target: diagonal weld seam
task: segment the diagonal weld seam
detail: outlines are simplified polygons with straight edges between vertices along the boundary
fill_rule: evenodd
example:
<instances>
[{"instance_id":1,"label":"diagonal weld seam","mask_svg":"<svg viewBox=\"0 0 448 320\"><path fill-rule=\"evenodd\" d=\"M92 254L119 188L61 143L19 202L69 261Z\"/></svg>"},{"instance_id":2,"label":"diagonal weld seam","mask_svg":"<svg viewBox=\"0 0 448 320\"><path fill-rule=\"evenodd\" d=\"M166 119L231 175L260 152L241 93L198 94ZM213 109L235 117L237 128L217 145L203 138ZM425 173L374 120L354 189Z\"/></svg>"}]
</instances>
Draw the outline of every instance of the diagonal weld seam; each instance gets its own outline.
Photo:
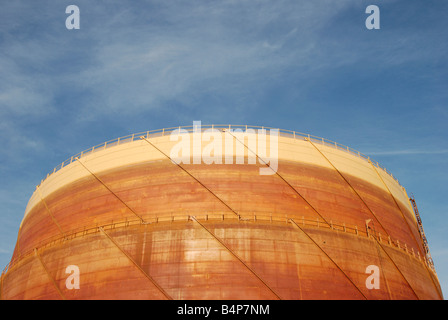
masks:
<instances>
[{"instance_id":1,"label":"diagonal weld seam","mask_svg":"<svg viewBox=\"0 0 448 320\"><path fill-rule=\"evenodd\" d=\"M96 175L86 167L84 163L77 157L76 159L92 176L99 182L113 195L128 209L144 223L145 223L144 219L139 215L131 208L114 192Z\"/></svg>"},{"instance_id":2,"label":"diagonal weld seam","mask_svg":"<svg viewBox=\"0 0 448 320\"><path fill-rule=\"evenodd\" d=\"M272 169L270 165L260 157L257 153L250 149L247 145L242 142L235 136L228 131L224 131L228 133L233 137L249 151L251 152L262 162L269 168L282 180L298 195L304 200L306 204L312 208L317 214L318 216L322 218L325 223L329 226L331 226L331 225L319 212L303 195L299 192L281 175L276 170Z\"/></svg>"},{"instance_id":3,"label":"diagonal weld seam","mask_svg":"<svg viewBox=\"0 0 448 320\"><path fill-rule=\"evenodd\" d=\"M232 208L223 200L218 196L210 189L206 186L198 179L194 176L187 170L160 149L153 144L144 137L142 135L141 139L144 140L150 145L171 161L171 162L175 164L192 178L208 191L217 199L223 204L238 217L240 221L241 217L239 213L237 212Z\"/></svg>"},{"instance_id":4,"label":"diagonal weld seam","mask_svg":"<svg viewBox=\"0 0 448 320\"><path fill-rule=\"evenodd\" d=\"M39 187L38 185L37 187L37 191L38 189L39 196L47 211L52 220L57 227L60 232L64 237L66 236L61 227L52 213L47 204L43 196Z\"/></svg>"},{"instance_id":5,"label":"diagonal weld seam","mask_svg":"<svg viewBox=\"0 0 448 320\"><path fill-rule=\"evenodd\" d=\"M280 300L282 300L280 296L260 277L250 266L245 263L243 259L238 256L234 251L225 244L223 240L222 240L197 220L194 216L190 216L190 218L196 222L206 231L216 240L236 258L259 280Z\"/></svg>"},{"instance_id":6,"label":"diagonal weld seam","mask_svg":"<svg viewBox=\"0 0 448 320\"><path fill-rule=\"evenodd\" d=\"M171 296L152 278L149 274L144 271L138 263L134 261L130 255L123 249L121 247L102 227L99 227L99 230L117 247L129 260L139 271L143 273L143 274L168 300L173 300Z\"/></svg>"},{"instance_id":7,"label":"diagonal weld seam","mask_svg":"<svg viewBox=\"0 0 448 320\"><path fill-rule=\"evenodd\" d=\"M420 299L413 288L412 287L407 279L401 271L395 262L392 258L384 248L381 243L380 243L376 237L374 237L374 238L376 242L386 254L387 256L393 264L397 270L403 278L412 291L415 296L416 296L419 301Z\"/></svg>"},{"instance_id":8,"label":"diagonal weld seam","mask_svg":"<svg viewBox=\"0 0 448 320\"><path fill-rule=\"evenodd\" d=\"M389 236L389 234L386 229L382 224L375 214L363 199L355 189L345 177L334 165L323 153L311 140L312 139L305 138L305 140L309 141L312 146L320 153L335 170L347 184L363 203L368 210L378 222L383 230L385 231L388 236Z\"/></svg>"},{"instance_id":9,"label":"diagonal weld seam","mask_svg":"<svg viewBox=\"0 0 448 320\"><path fill-rule=\"evenodd\" d=\"M51 275L43 262L37 250L38 249L34 249L35 256L37 257L41 265L45 271L47 275L47 276L52 283L54 287L63 300L67 300L58 286L56 282Z\"/></svg>"},{"instance_id":10,"label":"diagonal weld seam","mask_svg":"<svg viewBox=\"0 0 448 320\"><path fill-rule=\"evenodd\" d=\"M314 143L309 139L305 138L305 140L309 141L314 148L325 158L332 167L336 170L346 183L350 186L353 191L359 198L364 204L366 207L368 209L378 222L387 235L389 235L387 231L383 225L382 226L381 222L367 204L355 189L342 174L334 165L323 153L320 149L316 147ZM419 299L418 295L417 295L412 287L406 278L402 273L396 264L393 260L385 250L378 240L374 237L377 243L378 243L399 272L406 282L411 289L415 296ZM386 184L387 191L388 190L398 207L398 205ZM379 175L379 173L378 173L375 168L376 173ZM373 166L372 162L370 160L371 165ZM410 228L408 224L406 223L409 229ZM380 176L380 179L384 182ZM401 213L401 208L400 211Z\"/></svg>"},{"instance_id":11,"label":"diagonal weld seam","mask_svg":"<svg viewBox=\"0 0 448 320\"><path fill-rule=\"evenodd\" d=\"M370 159L369 160L369 161L377 174L384 185L388 191L390 195L394 201L397 207L401 213L402 217L409 229L410 233L418 245L418 242L414 234L411 229L411 228L404 215L404 213L401 209L397 201L382 177L381 176L378 171L375 167ZM440 292L429 270L428 265L424 264L427 271L435 289L440 299L443 300L443 297ZM420 250L420 248L417 249Z\"/></svg>"},{"instance_id":12,"label":"diagonal weld seam","mask_svg":"<svg viewBox=\"0 0 448 320\"><path fill-rule=\"evenodd\" d=\"M388 186L382 178L378 171L375 167L370 159L369 160L369 161L372 166L374 170L377 174L383 184L386 188L394 202L400 212L405 223L408 228L410 233L417 244L417 248L418 246L418 242L414 234L411 229L411 228L404 215L404 214L399 205ZM417 249L420 250L420 248Z\"/></svg>"},{"instance_id":13,"label":"diagonal weld seam","mask_svg":"<svg viewBox=\"0 0 448 320\"><path fill-rule=\"evenodd\" d=\"M385 283L386 283L386 288L389 296L389 300L392 300L392 296L387 279L385 271L385 268L383 268L383 264L380 250L378 245L375 246L377 251L379 262L381 267L381 271L383 275ZM373 235L374 239L378 241L380 241L376 239L375 235ZM371 236L367 237L370 238L370 237Z\"/></svg>"},{"instance_id":14,"label":"diagonal weld seam","mask_svg":"<svg viewBox=\"0 0 448 320\"><path fill-rule=\"evenodd\" d=\"M337 267L350 282L359 292L367 301L367 298L362 292L351 279L342 269L327 253L322 247L318 245L316 241L304 230L292 219L289 219L292 223L294 225L302 231L312 242L314 244L318 247L333 264Z\"/></svg>"}]
</instances>

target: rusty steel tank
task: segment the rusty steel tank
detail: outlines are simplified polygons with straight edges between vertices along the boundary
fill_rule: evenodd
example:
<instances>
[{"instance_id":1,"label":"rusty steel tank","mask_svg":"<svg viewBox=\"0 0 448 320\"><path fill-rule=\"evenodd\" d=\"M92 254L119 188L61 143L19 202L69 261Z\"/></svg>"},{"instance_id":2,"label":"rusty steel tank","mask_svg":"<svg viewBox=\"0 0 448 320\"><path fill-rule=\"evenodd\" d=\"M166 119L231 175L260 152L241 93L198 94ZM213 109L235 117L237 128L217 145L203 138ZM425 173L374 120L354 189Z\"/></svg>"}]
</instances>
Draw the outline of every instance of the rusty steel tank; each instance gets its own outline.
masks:
<instances>
[{"instance_id":1,"label":"rusty steel tank","mask_svg":"<svg viewBox=\"0 0 448 320\"><path fill-rule=\"evenodd\" d=\"M1 277L1 299L135 299L212 300L263 299L267 300L324 299L444 299L420 220L406 191L390 173L361 153L331 141L291 131L251 126L206 125L195 122L193 126L149 131L106 142L72 157L54 169L36 188L29 201L18 234L15 250Z\"/></svg>"}]
</instances>

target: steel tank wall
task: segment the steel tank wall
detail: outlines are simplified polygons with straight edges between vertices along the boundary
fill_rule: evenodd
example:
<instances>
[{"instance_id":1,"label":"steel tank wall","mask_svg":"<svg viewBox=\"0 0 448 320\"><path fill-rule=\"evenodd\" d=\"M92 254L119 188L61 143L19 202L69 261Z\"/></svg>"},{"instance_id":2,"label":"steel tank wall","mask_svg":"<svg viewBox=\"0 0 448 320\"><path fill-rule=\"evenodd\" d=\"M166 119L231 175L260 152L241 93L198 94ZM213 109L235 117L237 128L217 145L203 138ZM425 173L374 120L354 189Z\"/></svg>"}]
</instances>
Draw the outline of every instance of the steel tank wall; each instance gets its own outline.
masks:
<instances>
[{"instance_id":1,"label":"steel tank wall","mask_svg":"<svg viewBox=\"0 0 448 320\"><path fill-rule=\"evenodd\" d=\"M35 191L29 202L19 231L17 243L11 263L2 278L1 299L40 299L57 298L80 299L363 299L441 299L442 295L436 274L428 267L414 214L405 190L387 172L353 153L315 140L282 133L278 139L278 171L271 175L260 175L259 169L267 167L262 163L246 164L250 151L246 147L245 164L175 164L167 157L176 143L167 134L143 139L135 138L85 154L79 159L50 175ZM67 265L79 265L81 285L79 290L68 290L65 285ZM366 268L374 264L381 269L380 290L366 289ZM234 155L239 142L232 138L234 148L224 150ZM206 142L198 149L191 148L192 154L203 153ZM224 141L229 138L229 132L219 131ZM366 219L371 228L366 230Z\"/></svg>"}]
</instances>

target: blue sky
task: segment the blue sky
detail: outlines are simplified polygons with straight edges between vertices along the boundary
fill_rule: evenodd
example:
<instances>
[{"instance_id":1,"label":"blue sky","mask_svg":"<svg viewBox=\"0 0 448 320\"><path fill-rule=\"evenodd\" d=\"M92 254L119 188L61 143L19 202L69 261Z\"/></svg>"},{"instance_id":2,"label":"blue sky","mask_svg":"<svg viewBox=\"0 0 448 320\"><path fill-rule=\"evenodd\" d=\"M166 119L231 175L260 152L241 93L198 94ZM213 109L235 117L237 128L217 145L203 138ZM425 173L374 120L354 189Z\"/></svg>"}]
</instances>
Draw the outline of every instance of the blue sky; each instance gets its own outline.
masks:
<instances>
[{"instance_id":1,"label":"blue sky","mask_svg":"<svg viewBox=\"0 0 448 320\"><path fill-rule=\"evenodd\" d=\"M141 131L192 124L195 119L205 124L244 124L274 127L308 133L339 142L370 156L391 172L417 201L445 298L448 294L448 188L446 183L448 179L448 36L448 1L355 0L273 1L204 1L43 1L19 0L1 3L0 19L0 173L2 183L0 187L0 268L9 263L27 202L40 180L59 163L82 150L114 138ZM372 4L380 8L381 30L367 30L365 8ZM80 30L67 30L65 8L73 3L80 8Z\"/></svg>"}]
</instances>

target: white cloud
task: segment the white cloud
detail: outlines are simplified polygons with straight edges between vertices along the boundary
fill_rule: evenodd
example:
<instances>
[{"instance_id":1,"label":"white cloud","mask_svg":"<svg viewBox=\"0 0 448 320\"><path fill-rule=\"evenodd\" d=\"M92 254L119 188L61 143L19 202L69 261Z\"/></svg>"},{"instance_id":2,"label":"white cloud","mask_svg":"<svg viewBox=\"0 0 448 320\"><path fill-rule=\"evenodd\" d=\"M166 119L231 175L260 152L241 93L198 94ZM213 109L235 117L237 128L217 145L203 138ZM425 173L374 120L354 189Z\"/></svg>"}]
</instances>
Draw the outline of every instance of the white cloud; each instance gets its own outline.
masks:
<instances>
[{"instance_id":1,"label":"white cloud","mask_svg":"<svg viewBox=\"0 0 448 320\"><path fill-rule=\"evenodd\" d=\"M234 100L236 105L242 102L256 104L256 90L262 92L266 85L284 76L284 72L293 70L306 81L318 71L356 63L363 44L359 44L358 50L347 49L345 41L327 39L322 44L322 36L333 24L342 23L334 20L340 12L360 5L354 0L336 1L325 0L315 1L155 1L131 6L79 1L81 12L81 30L65 32L63 22L57 23L57 7L47 4L48 12L38 9L52 29L44 33L35 32L35 37L28 37L21 41L10 40L7 50L8 57L1 60L1 65L12 65L16 62L26 63L22 68L10 68L1 73L5 76L0 81L9 84L0 94L0 107L21 114L45 113L64 106L54 105L54 97L58 94L66 94L67 87L90 93L88 98L80 108L78 119L95 119L100 115L116 112L132 114L163 106L168 101L179 101L190 106L197 106L197 99L205 95L222 95ZM398 41L387 40L379 43L376 54L392 51L380 46L395 44L395 49L408 46L412 39L402 38ZM402 63L404 58L410 59L419 53L400 57L402 51L398 50L395 57L388 57L390 63ZM71 64L70 57L74 59L73 64L80 67L65 73L63 63ZM23 4L13 6L10 11L29 14ZM17 27L15 22L15 27L5 26L4 34ZM27 22L26 17L22 22L24 29ZM83 46L82 50L76 46L76 42Z\"/></svg>"},{"instance_id":2,"label":"white cloud","mask_svg":"<svg viewBox=\"0 0 448 320\"><path fill-rule=\"evenodd\" d=\"M196 6L182 2L165 2L153 16L149 10L146 24L132 23L141 19L138 12L127 11L102 17L101 28L89 30L89 35L97 44L87 49L94 55L95 65L85 68L71 79L76 85L93 91L94 98L86 108L92 117L96 113L120 111L132 113L159 107L166 101L180 100L195 104L195 97L207 94L222 94L244 100L245 87L261 87L287 69L295 68L305 76L315 68L322 68L322 64L333 66L350 61L335 58L330 61L321 61L317 58L322 54L317 47L318 30L351 1L341 1L330 6L330 1L322 1L317 4L290 2L247 2L224 1L192 3Z\"/></svg>"},{"instance_id":3,"label":"white cloud","mask_svg":"<svg viewBox=\"0 0 448 320\"><path fill-rule=\"evenodd\" d=\"M410 155L425 154L429 155L446 154L448 153L448 150L444 149L440 150L434 150L414 149L409 149L405 150L399 150L387 151L369 152L365 152L365 154L372 155L393 155L391 156L400 155Z\"/></svg>"},{"instance_id":4,"label":"white cloud","mask_svg":"<svg viewBox=\"0 0 448 320\"><path fill-rule=\"evenodd\" d=\"M0 254L11 254L12 253L11 250L0 248Z\"/></svg>"}]
</instances>

